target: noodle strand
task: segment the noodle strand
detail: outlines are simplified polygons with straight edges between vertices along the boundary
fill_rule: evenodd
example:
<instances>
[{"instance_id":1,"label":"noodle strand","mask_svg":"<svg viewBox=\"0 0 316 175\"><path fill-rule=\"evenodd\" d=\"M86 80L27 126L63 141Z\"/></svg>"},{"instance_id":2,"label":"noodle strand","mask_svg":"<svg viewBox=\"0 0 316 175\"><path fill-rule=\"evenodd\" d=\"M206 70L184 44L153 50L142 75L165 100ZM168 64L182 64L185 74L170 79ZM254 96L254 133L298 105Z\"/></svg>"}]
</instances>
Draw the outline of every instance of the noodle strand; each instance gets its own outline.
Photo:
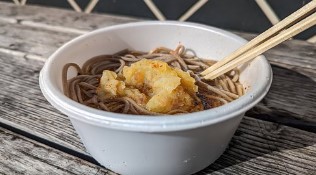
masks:
<instances>
[{"instance_id":1,"label":"noodle strand","mask_svg":"<svg viewBox=\"0 0 316 175\"><path fill-rule=\"evenodd\" d=\"M96 56L90 59L83 64L81 69L79 65L73 63L69 63L64 66L62 72L62 85L64 92L64 94L73 100L91 107L107 111L129 114L154 115L163 115L163 114L150 111L138 104L132 99L128 97L117 97L104 99L99 96L97 92L102 74L103 70L110 70L115 72L118 74L122 74L123 68L143 59L148 59L164 61L171 66L187 71L195 80L199 90L198 95L194 95L195 101L196 102L202 103L204 98L212 103L203 107L206 109L210 108L219 104L223 105L236 99L243 95L245 92L242 84L240 84L239 79L240 73L238 69L235 69L217 78L213 81L207 81L202 79L199 74L202 71L215 63L215 61L208 60L199 58L193 55L189 55L183 45L179 45L175 50L163 47L159 47L153 50L148 53L139 51L132 51L125 49L118 52L112 55L102 55ZM167 115L188 113L189 112L179 109L168 111ZM74 68L76 72L74 72L78 75L68 80L68 73L70 72L70 68Z\"/></svg>"}]
</instances>

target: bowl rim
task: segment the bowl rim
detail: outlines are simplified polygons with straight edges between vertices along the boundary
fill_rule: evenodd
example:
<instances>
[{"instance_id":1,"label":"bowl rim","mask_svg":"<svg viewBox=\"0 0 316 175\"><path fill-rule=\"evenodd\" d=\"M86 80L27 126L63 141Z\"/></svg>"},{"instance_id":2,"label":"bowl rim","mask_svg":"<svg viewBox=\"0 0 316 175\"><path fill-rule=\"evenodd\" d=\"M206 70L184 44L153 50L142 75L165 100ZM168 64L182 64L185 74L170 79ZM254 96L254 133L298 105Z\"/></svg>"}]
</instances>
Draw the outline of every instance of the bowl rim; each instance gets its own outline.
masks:
<instances>
[{"instance_id":1,"label":"bowl rim","mask_svg":"<svg viewBox=\"0 0 316 175\"><path fill-rule=\"evenodd\" d=\"M67 115L70 119L74 119L97 126L108 128L128 131L151 132L163 132L185 130L192 129L218 123L244 114L248 110L254 106L267 94L272 82L272 70L270 64L262 54L255 59L261 60L261 65L264 71L263 74L265 81L258 83L260 84L257 89L251 89L244 95L238 99L225 105L207 110L191 113L178 115L150 116L122 114L104 111L89 107L74 101L67 97L57 88L53 84L53 82L50 78L50 68L55 58L73 44L84 40L87 38L101 33L124 28L136 27L152 25L168 25L182 27L189 27L201 30L208 30L237 41L241 43L246 43L246 40L230 32L214 27L196 23L189 22L167 21L144 21L116 25L95 30L77 37L68 42L55 51L48 59L45 64L40 73L39 80L40 88L45 98L56 108L63 113Z\"/></svg>"}]
</instances>

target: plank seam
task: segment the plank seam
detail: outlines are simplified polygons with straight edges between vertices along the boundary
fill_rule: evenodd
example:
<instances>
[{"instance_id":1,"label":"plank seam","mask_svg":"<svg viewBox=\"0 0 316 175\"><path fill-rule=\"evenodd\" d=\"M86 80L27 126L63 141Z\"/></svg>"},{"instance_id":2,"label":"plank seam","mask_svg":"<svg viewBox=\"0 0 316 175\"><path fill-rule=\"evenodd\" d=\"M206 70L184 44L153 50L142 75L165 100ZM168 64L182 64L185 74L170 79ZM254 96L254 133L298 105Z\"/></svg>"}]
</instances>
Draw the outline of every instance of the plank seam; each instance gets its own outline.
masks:
<instances>
[{"instance_id":1,"label":"plank seam","mask_svg":"<svg viewBox=\"0 0 316 175\"><path fill-rule=\"evenodd\" d=\"M64 146L54 142L46 139L40 136L35 135L30 133L30 132L25 131L11 125L9 125L0 121L0 127L4 128L14 133L16 133L25 137L31 140L35 140L35 141L47 146L55 149L66 153L75 157L77 157L93 164L103 167L94 159L89 155Z\"/></svg>"},{"instance_id":2,"label":"plank seam","mask_svg":"<svg viewBox=\"0 0 316 175\"><path fill-rule=\"evenodd\" d=\"M80 34L78 35L84 34L90 32L88 31L72 28L60 26L55 26L42 23L32 22L34 21L30 21L24 20L26 21L21 21L20 24L23 25L33 27L37 27L43 29L54 31L67 33Z\"/></svg>"},{"instance_id":3,"label":"plank seam","mask_svg":"<svg viewBox=\"0 0 316 175\"><path fill-rule=\"evenodd\" d=\"M38 28L47 30L52 31L67 33L76 34L80 35L83 34L90 32L91 31L67 27L60 26L56 26L43 23L40 23L32 21L19 19L12 18L6 17L1 17L0 15L0 21L5 22L7 22L13 24L20 24L26 26L32 27L36 27Z\"/></svg>"}]
</instances>

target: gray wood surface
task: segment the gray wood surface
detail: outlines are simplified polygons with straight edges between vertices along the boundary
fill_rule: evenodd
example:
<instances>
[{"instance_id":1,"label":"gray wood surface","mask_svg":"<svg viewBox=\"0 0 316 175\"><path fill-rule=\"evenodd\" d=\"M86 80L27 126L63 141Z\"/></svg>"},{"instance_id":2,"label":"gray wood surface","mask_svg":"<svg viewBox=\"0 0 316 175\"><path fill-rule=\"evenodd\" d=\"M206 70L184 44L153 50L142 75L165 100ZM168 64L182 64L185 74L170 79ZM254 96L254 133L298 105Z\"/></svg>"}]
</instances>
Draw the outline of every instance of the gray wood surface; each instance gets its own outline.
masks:
<instances>
[{"instance_id":1,"label":"gray wood surface","mask_svg":"<svg viewBox=\"0 0 316 175\"><path fill-rule=\"evenodd\" d=\"M44 145L0 127L0 174L10 175L16 174L39 175L45 174L58 175L66 174L79 175L85 174L102 175L106 175L113 174L98 166L89 162L83 160L76 157L52 148L48 146Z\"/></svg>"},{"instance_id":2,"label":"gray wood surface","mask_svg":"<svg viewBox=\"0 0 316 175\"><path fill-rule=\"evenodd\" d=\"M19 23L22 27L32 27L36 29L41 29L45 31L55 31L65 33L69 33L78 35L96 29L117 24L139 21L140 19L118 16L109 15L89 14L76 13L72 11L60 9L34 6L22 7L18 7L10 3L0 2L0 21L7 23ZM307 70L301 72L311 72L316 74L316 66L315 59L316 45L308 42L296 40L292 40L284 43L269 51L265 54L272 63L277 65L286 66L289 68L306 68ZM237 34L247 39L250 39L257 35L248 33L234 32ZM45 43L43 43L42 47L53 48L48 50L54 50L58 47ZM51 53L46 54L41 54L41 56L48 57ZM72 39L65 36L64 41ZM9 29L5 32L11 32ZM51 42L45 40L44 42ZM54 39L53 42L57 42ZM63 43L62 39L60 42ZM300 58L304 57L304 59Z\"/></svg>"},{"instance_id":3,"label":"gray wood surface","mask_svg":"<svg viewBox=\"0 0 316 175\"><path fill-rule=\"evenodd\" d=\"M134 18L113 15L99 14L92 14L76 13L70 10L59 9L46 7L41 7L37 6L19 7L11 3L0 2L0 20L14 23L17 21L24 25L34 25L38 24L39 27L45 28L45 26L50 26L50 29L51 30L58 30L63 28L65 32L76 33L80 34L91 30L116 24L136 21L140 21ZM56 26L56 28L52 27L51 26Z\"/></svg>"},{"instance_id":4,"label":"gray wood surface","mask_svg":"<svg viewBox=\"0 0 316 175\"><path fill-rule=\"evenodd\" d=\"M316 171L315 163L316 159L316 139L315 134L297 129L278 124L255 119L253 118L245 117L238 128L231 142L229 147L226 151L216 162L206 169L198 173L199 175L206 174L232 174L230 175L239 174L272 174L270 175L278 174L282 175L285 174L314 174Z\"/></svg>"},{"instance_id":5,"label":"gray wood surface","mask_svg":"<svg viewBox=\"0 0 316 175\"><path fill-rule=\"evenodd\" d=\"M83 147L68 118L52 107L43 96L39 88L38 81L39 72L45 62L31 59L26 59L22 56L13 56L9 54L0 53L0 77L0 85L1 89L0 96L0 107L1 115L0 122L13 126L20 129L25 130L38 136L56 142L69 148L83 150Z\"/></svg>"},{"instance_id":6,"label":"gray wood surface","mask_svg":"<svg viewBox=\"0 0 316 175\"><path fill-rule=\"evenodd\" d=\"M137 21L131 18L106 15L91 14L85 15L69 11L52 8L45 8L45 15L42 13L43 7L30 6L26 8L22 7L18 7L8 3L3 3L0 6L0 26L5 26L0 29L0 40L5 42L0 42L0 48L20 51L25 53L30 57L45 59L56 50L59 46L77 36L79 34L69 29L86 31L115 24ZM315 92L315 83L309 79L316 81L316 45L304 41L292 40L282 44L271 50L265 54L271 63L288 69L287 73L291 74L292 77L286 75L287 81L298 80L293 82L284 89L283 82L275 81L272 83L280 83L274 87L282 94L274 95L273 91L267 96L272 98L266 98L266 104L260 103L261 106L269 108L277 104L281 111L287 113L294 118L309 122L312 121L316 123L316 118L308 108L312 109L316 107L316 103L313 99ZM255 35L237 32L237 34L247 39L252 39ZM306 108L297 109L300 103L306 99ZM300 96L297 92L303 90L309 91ZM292 75L291 71L300 73L302 76L298 74ZM304 74L307 82L298 81L304 79ZM56 26L59 26L59 30L56 32ZM292 100L297 98L301 100ZM44 29L43 25L47 26ZM282 96L281 100L278 99Z\"/></svg>"},{"instance_id":7,"label":"gray wood surface","mask_svg":"<svg viewBox=\"0 0 316 175\"><path fill-rule=\"evenodd\" d=\"M0 20L0 48L19 51L32 55L35 55L47 58L50 55L59 47L64 43L79 35L75 34L62 32L58 32L49 30L44 30L40 28L29 26L27 26L15 23L8 23Z\"/></svg>"},{"instance_id":8,"label":"gray wood surface","mask_svg":"<svg viewBox=\"0 0 316 175\"><path fill-rule=\"evenodd\" d=\"M218 161L198 174L311 174L316 171L316 135L313 129L316 122L315 114L316 110L316 46L303 41L291 40L268 52L266 56L273 65L274 79L270 92L264 100L253 109L246 114L253 118L245 117L231 142L230 147ZM41 94L38 84L38 74L47 57L63 43L82 33L94 29L115 24L136 21L135 19L115 16L91 14L87 15L64 10L34 6L18 7L8 3L0 2L0 117L0 124L2 123L24 131L40 138L51 141L81 154L88 155L73 128L68 118L52 107ZM249 39L255 35L239 33L238 34ZM0 169L7 164L0 157ZM301 131L292 127L298 128L312 132ZM274 122L266 122L261 120L268 120ZM0 143L0 152L2 147Z\"/></svg>"},{"instance_id":9,"label":"gray wood surface","mask_svg":"<svg viewBox=\"0 0 316 175\"><path fill-rule=\"evenodd\" d=\"M138 21L140 21L134 18L113 16L114 15L104 15L75 13L71 11L53 8L45 8L45 13L43 13L43 7L31 6L26 8L22 7L17 7L10 3L1 3L3 4L0 8L0 21L3 21L7 23L18 23L24 26L29 26L53 31L57 31L66 33L81 34L96 29L117 24ZM313 60L316 50L316 44L308 43L304 41L292 40L291 42L287 42L268 52L266 55L280 56L282 58L273 57L269 60L278 64L282 63L285 65L294 66L301 66L307 68L311 68L315 69L315 64ZM255 35L246 33L234 32L247 39L252 39ZM306 60L297 59L303 56ZM287 56L286 60L282 56Z\"/></svg>"},{"instance_id":10,"label":"gray wood surface","mask_svg":"<svg viewBox=\"0 0 316 175\"><path fill-rule=\"evenodd\" d=\"M316 44L305 42L307 41L295 40L289 40L264 53L265 56L267 57L271 64L276 65L293 70L307 76L316 81L316 66L315 62L316 54ZM239 35L244 38L249 40L255 37L257 35L253 34L244 33L238 32L234 32L238 35Z\"/></svg>"}]
</instances>

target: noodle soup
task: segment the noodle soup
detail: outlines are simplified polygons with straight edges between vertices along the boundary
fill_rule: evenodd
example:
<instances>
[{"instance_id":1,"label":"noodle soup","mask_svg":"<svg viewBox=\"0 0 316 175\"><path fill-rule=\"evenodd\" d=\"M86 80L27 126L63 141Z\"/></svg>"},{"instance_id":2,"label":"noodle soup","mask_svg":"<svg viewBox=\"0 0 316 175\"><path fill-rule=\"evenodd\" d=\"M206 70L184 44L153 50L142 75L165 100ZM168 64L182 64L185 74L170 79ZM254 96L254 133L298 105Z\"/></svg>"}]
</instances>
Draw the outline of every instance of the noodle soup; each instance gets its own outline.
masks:
<instances>
[{"instance_id":1,"label":"noodle soup","mask_svg":"<svg viewBox=\"0 0 316 175\"><path fill-rule=\"evenodd\" d=\"M192 55L207 59L211 58L219 60L246 43L245 40L229 32L213 27L193 23L170 21L148 21L144 22L131 23L108 27L82 35L61 47L46 61L39 78L40 87L47 100L58 110L67 115L90 155L103 166L119 174L146 174L157 175L164 174L181 175L192 174L210 165L225 151L245 112L257 104L268 92L272 79L271 67L265 57L261 56L243 65L239 69L224 75L213 81L207 81L200 78L199 72L214 63L206 60L199 59ZM115 82L118 84L125 83L126 87L132 89L129 81L124 81L124 73L122 69L122 78L118 68L123 67L139 69L138 62L144 59L151 61L162 61L175 70L178 65L185 74L191 74L189 81L194 80L194 84L197 88L196 96L201 100L203 107L202 111L186 113L178 113L172 117L166 113L161 113L157 116L151 115L131 115L133 108L140 114L145 114L130 103L126 106L124 101L103 102L112 111L117 107L117 111L109 112L101 109L102 101L108 99L107 95L99 99L98 94L105 95L98 91L104 70L108 69L104 80L113 75L114 79L111 84ZM173 86L164 82L175 82L179 77L182 88L188 87L182 83L181 78L178 73L171 79L174 81L157 81L162 85L167 84L163 89ZM152 87L144 86L135 88L149 97L156 94L150 94ZM202 90L208 91L210 107L205 104L206 97L201 96ZM237 83L252 87L244 92L237 88L242 86ZM227 78L231 79L237 92L232 92ZM125 48L147 52L125 51L117 52ZM178 43L183 43L187 49L180 47L174 50ZM153 54L169 55L165 60ZM112 91L117 93L116 98L123 98L120 91ZM173 49L160 48L149 51L158 46L165 46ZM187 66L188 70L181 63L181 57ZM63 81L66 92L67 96L63 92ZM145 59L140 56L153 55ZM174 86L179 87L178 79ZM124 115L125 106L128 112ZM81 100L88 105L81 104ZM141 108L147 110L146 106ZM190 73L189 68L194 74Z\"/></svg>"},{"instance_id":2,"label":"noodle soup","mask_svg":"<svg viewBox=\"0 0 316 175\"><path fill-rule=\"evenodd\" d=\"M214 61L206 60L187 53L186 48L182 45L178 45L174 50L169 48L161 47L156 48L148 52L129 50L126 49L111 55L102 55L91 58L81 67L74 63L69 63L64 66L62 76L64 94L73 100L91 107L112 112L130 114L151 115L178 114L189 113L214 108L230 102L238 98L244 94L244 87L239 81L239 70L235 69L213 80L206 80L201 78L200 73L216 62ZM70 67L74 67L77 71L78 75L71 79L67 80L67 72Z\"/></svg>"}]
</instances>

